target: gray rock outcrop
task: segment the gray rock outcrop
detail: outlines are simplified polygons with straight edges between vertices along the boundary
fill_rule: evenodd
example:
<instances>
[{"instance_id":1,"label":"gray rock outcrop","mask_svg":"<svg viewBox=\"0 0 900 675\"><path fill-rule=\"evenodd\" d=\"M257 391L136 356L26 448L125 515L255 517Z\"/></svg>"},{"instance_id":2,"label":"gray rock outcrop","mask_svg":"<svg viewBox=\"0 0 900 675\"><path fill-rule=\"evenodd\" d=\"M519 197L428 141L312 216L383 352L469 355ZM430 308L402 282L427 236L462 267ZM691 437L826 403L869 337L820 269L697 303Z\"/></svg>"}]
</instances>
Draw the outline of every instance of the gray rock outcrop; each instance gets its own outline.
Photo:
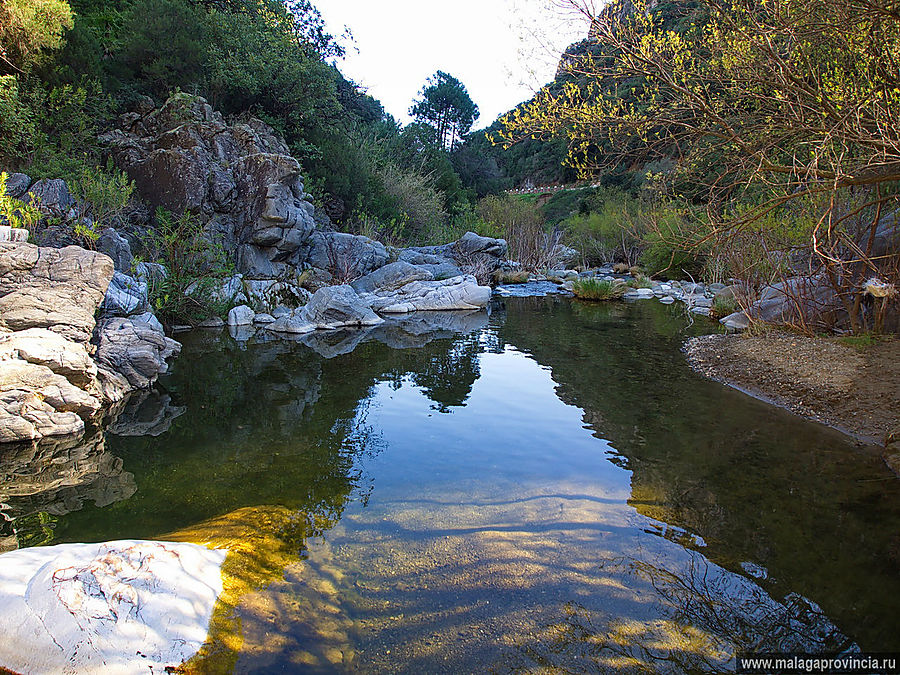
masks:
<instances>
[{"instance_id":1,"label":"gray rock outcrop","mask_svg":"<svg viewBox=\"0 0 900 675\"><path fill-rule=\"evenodd\" d=\"M364 236L335 232L316 232L310 238L308 251L305 256L306 263L316 268L326 271L337 279L349 281L365 275L385 265L389 259L389 253L381 243Z\"/></svg>"},{"instance_id":2,"label":"gray rock outcrop","mask_svg":"<svg viewBox=\"0 0 900 675\"><path fill-rule=\"evenodd\" d=\"M163 207L177 213L187 210L200 216L206 224L207 233L233 255L240 271L250 278L275 278L296 270L309 248L304 245L314 230L313 207L306 199L299 163L292 157L286 144L264 123L256 119L230 125L201 98L177 93L156 111L130 113L122 117L120 128L103 136L117 165L134 180L140 197L152 207Z\"/></svg>"},{"instance_id":3,"label":"gray rock outcrop","mask_svg":"<svg viewBox=\"0 0 900 675\"><path fill-rule=\"evenodd\" d=\"M126 238L122 236L112 227L105 227L102 230L96 243L96 250L107 255L113 260L114 266L116 271L126 273L130 271L132 265L133 259L130 243Z\"/></svg>"},{"instance_id":4,"label":"gray rock outcrop","mask_svg":"<svg viewBox=\"0 0 900 675\"><path fill-rule=\"evenodd\" d=\"M489 304L492 292L490 287L480 286L474 276L465 275L443 280L429 280L413 281L395 289L376 290L361 297L368 304L376 311L384 313L406 313L416 311L436 311L481 309Z\"/></svg>"},{"instance_id":5,"label":"gray rock outcrop","mask_svg":"<svg viewBox=\"0 0 900 675\"><path fill-rule=\"evenodd\" d=\"M391 293L414 281L430 281L434 279L434 275L429 270L401 260L386 265L354 281L350 285L357 293L362 294L378 292L379 293Z\"/></svg>"},{"instance_id":6,"label":"gray rock outcrop","mask_svg":"<svg viewBox=\"0 0 900 675\"><path fill-rule=\"evenodd\" d=\"M22 198L27 192L32 183L31 177L23 173L13 173L8 175L6 186L6 193L11 197L18 199Z\"/></svg>"},{"instance_id":7,"label":"gray rock outcrop","mask_svg":"<svg viewBox=\"0 0 900 675\"><path fill-rule=\"evenodd\" d=\"M480 236L472 232L467 232L458 241L438 246L414 247L401 250L398 255L399 260L423 267L431 271L436 279L449 278L463 273L470 274L476 273L487 278L503 266L508 250L508 246L506 240Z\"/></svg>"},{"instance_id":8,"label":"gray rock outcrop","mask_svg":"<svg viewBox=\"0 0 900 675\"><path fill-rule=\"evenodd\" d=\"M180 344L176 341L168 338L154 326L149 323L127 318L117 317L108 320L98 327L98 341L96 359L99 364L124 377L132 389L145 389L155 382L159 375L167 372L166 360L180 352Z\"/></svg>"},{"instance_id":9,"label":"gray rock outcrop","mask_svg":"<svg viewBox=\"0 0 900 675\"><path fill-rule=\"evenodd\" d=\"M46 328L76 342L88 342L95 326L94 313L102 301L114 271L112 260L107 256L75 247L56 249L41 248L25 243L0 242L0 328L15 331L31 328Z\"/></svg>"},{"instance_id":10,"label":"gray rock outcrop","mask_svg":"<svg viewBox=\"0 0 900 675\"><path fill-rule=\"evenodd\" d=\"M69 217L70 209L75 206L75 201L70 193L64 179L42 179L31 185L23 201L32 204L45 214L60 217Z\"/></svg>"},{"instance_id":11,"label":"gray rock outcrop","mask_svg":"<svg viewBox=\"0 0 900 675\"><path fill-rule=\"evenodd\" d=\"M152 314L145 314L143 319L113 319L101 332L96 350L90 341L95 329L95 316L113 276L113 261L105 255L74 247L61 249L41 248L25 243L0 242L0 442L28 441L83 433L87 421L99 416L105 406L122 400L129 391L146 387L166 368L165 359L177 352L179 345L163 335L161 326ZM110 326L124 323L131 328L112 332Z\"/></svg>"},{"instance_id":12,"label":"gray rock outcrop","mask_svg":"<svg viewBox=\"0 0 900 675\"><path fill-rule=\"evenodd\" d=\"M319 329L331 329L354 326L371 326L384 322L357 293L352 287L345 285L322 288L314 294L303 309L300 315L303 320Z\"/></svg>"},{"instance_id":13,"label":"gray rock outcrop","mask_svg":"<svg viewBox=\"0 0 900 675\"><path fill-rule=\"evenodd\" d=\"M103 314L110 316L118 316L125 317L146 312L149 308L147 284L136 279L122 272L116 271L108 287L100 309Z\"/></svg>"}]
</instances>

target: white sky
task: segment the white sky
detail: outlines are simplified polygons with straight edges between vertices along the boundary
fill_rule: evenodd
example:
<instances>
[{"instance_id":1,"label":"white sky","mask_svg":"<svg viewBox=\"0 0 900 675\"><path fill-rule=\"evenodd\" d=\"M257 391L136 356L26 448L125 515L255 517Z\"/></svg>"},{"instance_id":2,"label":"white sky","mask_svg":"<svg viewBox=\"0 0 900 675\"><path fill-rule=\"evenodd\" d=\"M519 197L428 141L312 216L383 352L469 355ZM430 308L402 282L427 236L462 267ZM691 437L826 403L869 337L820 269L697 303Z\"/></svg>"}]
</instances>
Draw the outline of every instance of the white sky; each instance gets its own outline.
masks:
<instances>
[{"instance_id":1,"label":"white sky","mask_svg":"<svg viewBox=\"0 0 900 675\"><path fill-rule=\"evenodd\" d=\"M409 122L408 110L429 76L441 69L462 81L481 113L474 128L488 127L498 116L530 97L539 88L553 79L559 56L566 46L586 36L587 26L553 8L553 0L453 0L447 3L427 0L314 0L333 34L339 36L347 26L354 36L355 49L351 45L345 59L337 63L344 75L363 87L383 104L386 110L404 124Z\"/></svg>"}]
</instances>

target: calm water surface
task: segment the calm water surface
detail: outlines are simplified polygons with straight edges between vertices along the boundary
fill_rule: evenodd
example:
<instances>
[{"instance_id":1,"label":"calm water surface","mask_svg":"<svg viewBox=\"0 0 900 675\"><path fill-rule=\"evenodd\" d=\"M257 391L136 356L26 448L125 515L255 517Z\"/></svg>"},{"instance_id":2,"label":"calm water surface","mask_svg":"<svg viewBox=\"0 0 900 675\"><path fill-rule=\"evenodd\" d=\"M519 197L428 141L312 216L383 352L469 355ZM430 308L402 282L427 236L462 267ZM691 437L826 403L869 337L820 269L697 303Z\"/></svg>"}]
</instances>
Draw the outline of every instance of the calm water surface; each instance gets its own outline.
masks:
<instances>
[{"instance_id":1,"label":"calm water surface","mask_svg":"<svg viewBox=\"0 0 900 675\"><path fill-rule=\"evenodd\" d=\"M686 336L710 330L710 324L689 327L679 309L654 303L592 305L551 298L505 298L491 313L422 315L368 331L316 334L295 342L188 334L176 365L155 393L134 402L108 431L72 447L61 445L0 460L0 496L7 521L0 535L17 537L20 545L158 537L192 528L214 530L228 523L263 532L276 512L292 515L257 552L261 569L237 605L230 635L219 647L229 658L199 670L244 672L718 672L730 670L735 650L900 651L900 486L871 449L691 373L679 349Z\"/></svg>"}]
</instances>

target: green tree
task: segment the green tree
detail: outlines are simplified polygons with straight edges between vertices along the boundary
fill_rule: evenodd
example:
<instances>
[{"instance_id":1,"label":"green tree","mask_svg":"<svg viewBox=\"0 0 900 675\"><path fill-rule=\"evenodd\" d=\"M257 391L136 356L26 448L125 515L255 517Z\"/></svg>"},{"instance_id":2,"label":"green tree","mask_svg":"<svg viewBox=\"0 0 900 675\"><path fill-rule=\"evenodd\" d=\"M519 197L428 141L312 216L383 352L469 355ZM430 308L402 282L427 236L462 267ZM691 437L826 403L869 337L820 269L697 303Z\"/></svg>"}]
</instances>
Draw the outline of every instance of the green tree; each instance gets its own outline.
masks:
<instances>
[{"instance_id":1,"label":"green tree","mask_svg":"<svg viewBox=\"0 0 900 675\"><path fill-rule=\"evenodd\" d=\"M586 177L625 164L674 159L675 167L657 176L665 187L691 182L702 204L696 229L708 228L705 238L736 254L759 241L775 262L802 253L829 282L847 311L854 329L861 329L862 280L877 274L899 283L897 256L875 259L871 249L882 214L897 206L900 181L900 82L895 65L900 58L900 17L892 0L686 0L655 4L620 0L596 16L588 0L564 0L592 18L591 38L596 48L567 63L572 77L560 90L545 89L533 102L505 118L507 143L530 137L566 136L572 161ZM750 264L735 273L752 273Z\"/></svg>"},{"instance_id":2,"label":"green tree","mask_svg":"<svg viewBox=\"0 0 900 675\"><path fill-rule=\"evenodd\" d=\"M418 121L427 123L436 130L440 147L452 150L463 135L469 132L479 114L478 108L469 95L465 87L459 80L445 72L439 70L427 82L420 93L420 99L414 101L409 113Z\"/></svg>"},{"instance_id":3,"label":"green tree","mask_svg":"<svg viewBox=\"0 0 900 675\"><path fill-rule=\"evenodd\" d=\"M73 26L73 16L71 8L65 0L4 0L0 5L0 70L15 73L24 73L37 63L46 52L60 47L65 31Z\"/></svg>"}]
</instances>

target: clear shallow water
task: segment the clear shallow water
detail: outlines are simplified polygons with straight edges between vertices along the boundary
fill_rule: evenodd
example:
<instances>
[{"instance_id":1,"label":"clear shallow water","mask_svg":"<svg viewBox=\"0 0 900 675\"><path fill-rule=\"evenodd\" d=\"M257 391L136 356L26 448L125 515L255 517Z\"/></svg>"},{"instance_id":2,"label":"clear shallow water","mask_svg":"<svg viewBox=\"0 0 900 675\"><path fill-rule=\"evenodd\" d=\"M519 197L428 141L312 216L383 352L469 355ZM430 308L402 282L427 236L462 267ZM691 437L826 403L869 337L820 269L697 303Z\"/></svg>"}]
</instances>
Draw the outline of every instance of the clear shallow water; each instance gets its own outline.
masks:
<instances>
[{"instance_id":1,"label":"clear shallow water","mask_svg":"<svg viewBox=\"0 0 900 675\"><path fill-rule=\"evenodd\" d=\"M677 309L654 303L590 305L557 298L508 298L491 314L416 318L370 332L244 344L200 333L185 336L184 351L159 391L112 426L111 433L16 464L4 459L0 494L22 544L160 537L230 514L248 528L263 530L266 508L284 507L297 516L277 531L278 555L260 547L271 566L239 600L228 668L237 672L527 672L568 668L574 672L722 671L737 648L900 651L900 487L870 448L858 448L842 436L693 375L678 348L691 331Z\"/></svg>"}]
</instances>

